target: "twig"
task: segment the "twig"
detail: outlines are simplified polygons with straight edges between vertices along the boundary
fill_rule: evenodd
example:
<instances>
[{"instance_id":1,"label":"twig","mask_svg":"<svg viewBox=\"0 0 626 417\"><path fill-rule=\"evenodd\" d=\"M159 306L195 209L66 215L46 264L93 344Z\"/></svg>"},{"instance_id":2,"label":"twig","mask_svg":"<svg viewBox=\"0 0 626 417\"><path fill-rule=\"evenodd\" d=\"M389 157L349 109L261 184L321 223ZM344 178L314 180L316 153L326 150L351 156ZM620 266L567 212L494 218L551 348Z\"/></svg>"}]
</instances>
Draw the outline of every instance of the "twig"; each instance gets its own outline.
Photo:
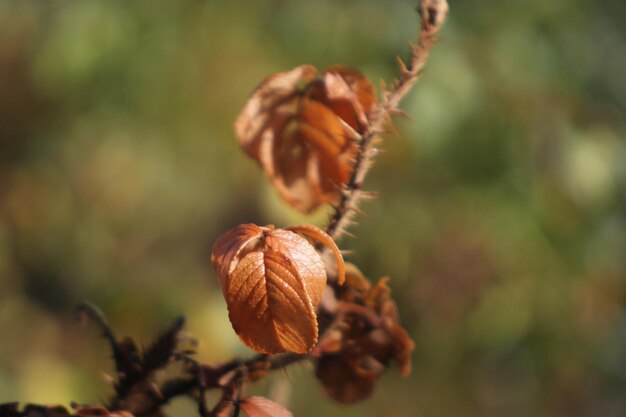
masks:
<instances>
[{"instance_id":1,"label":"twig","mask_svg":"<svg viewBox=\"0 0 626 417\"><path fill-rule=\"evenodd\" d=\"M102 333L103 337L105 337L111 346L114 356L119 349L117 340L102 311L91 303L85 301L78 305L77 312L78 316L77 319L80 323L83 321L83 316L95 323L96 325Z\"/></svg>"},{"instance_id":2,"label":"twig","mask_svg":"<svg viewBox=\"0 0 626 417\"><path fill-rule=\"evenodd\" d=\"M375 146L380 134L384 133L385 126L389 124L392 115L400 112L398 108L401 101L416 83L427 60L431 49L436 41L436 36L444 23L448 10L447 0L419 0L418 11L422 22L418 44L412 46L411 55L407 65L399 59L400 75L393 85L391 90L383 92L383 99L381 104L375 108L370 117L368 130L364 133L359 143L359 150L356 156L352 174L329 221L326 231L335 241L341 238L346 232L364 194L361 188L366 175L372 165L372 161L377 153Z\"/></svg>"},{"instance_id":3,"label":"twig","mask_svg":"<svg viewBox=\"0 0 626 417\"><path fill-rule=\"evenodd\" d=\"M84 302L79 305L78 310L79 318L85 317L94 322L108 342L111 348L113 357L116 367L117 376L116 391L119 395L121 392L121 385L126 376L132 373L138 368L139 364L138 353L133 343L129 340L122 342L118 341L109 324L101 311L91 303Z\"/></svg>"},{"instance_id":4,"label":"twig","mask_svg":"<svg viewBox=\"0 0 626 417\"><path fill-rule=\"evenodd\" d=\"M234 360L215 367L203 366L199 364L188 377L171 380L167 381L161 389L162 396L141 410L135 412L136 417L152 415L155 411L175 398L182 395L189 395L199 388L202 396L207 390L222 388L222 380L230 373L237 371L241 375L246 375L250 383L264 376L268 372L283 369L297 362L301 362L312 359L307 355L301 355L290 353L271 355L256 355L246 361ZM237 374L233 376L226 384L237 383Z\"/></svg>"}]
</instances>

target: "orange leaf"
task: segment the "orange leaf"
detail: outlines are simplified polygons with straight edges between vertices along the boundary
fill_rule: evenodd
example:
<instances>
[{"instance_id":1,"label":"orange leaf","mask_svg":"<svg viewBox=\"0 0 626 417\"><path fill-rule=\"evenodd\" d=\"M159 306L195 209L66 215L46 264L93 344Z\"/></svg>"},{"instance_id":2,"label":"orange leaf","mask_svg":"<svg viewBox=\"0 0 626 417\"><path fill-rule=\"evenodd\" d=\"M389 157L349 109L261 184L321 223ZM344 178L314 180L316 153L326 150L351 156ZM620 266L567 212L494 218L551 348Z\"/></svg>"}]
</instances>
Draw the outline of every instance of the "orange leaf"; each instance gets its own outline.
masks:
<instances>
[{"instance_id":1,"label":"orange leaf","mask_svg":"<svg viewBox=\"0 0 626 417\"><path fill-rule=\"evenodd\" d=\"M310 350L317 340L317 322L314 310L304 284L293 264L286 256L278 252L272 250L264 252L251 252L240 261L231 275L231 279L226 300L229 308L229 316L234 328L242 340L256 351L264 353L273 353L285 351L304 353Z\"/></svg>"},{"instance_id":2,"label":"orange leaf","mask_svg":"<svg viewBox=\"0 0 626 417\"><path fill-rule=\"evenodd\" d=\"M227 231L214 245L211 260L219 278L229 311L229 317L234 329L244 343L256 351L264 353L276 353L286 351L305 353L311 350L317 341L318 329L315 307L319 304L326 285L327 276L324 264L318 252L302 235L332 247L336 256L341 279L343 280L343 260L336 245L328 235L315 227L302 225L289 229L276 229L272 226L261 227L251 224L244 224Z\"/></svg>"},{"instance_id":3,"label":"orange leaf","mask_svg":"<svg viewBox=\"0 0 626 417\"><path fill-rule=\"evenodd\" d=\"M256 158L259 140L268 126L274 123L274 112L277 108L286 103L298 93L298 84L302 81L310 80L315 76L316 68L310 65L302 65L290 71L276 73L264 80L257 88L242 110L235 123L235 130L241 145L252 157Z\"/></svg>"},{"instance_id":4,"label":"orange leaf","mask_svg":"<svg viewBox=\"0 0 626 417\"><path fill-rule=\"evenodd\" d=\"M277 251L287 256L297 267L300 275L306 286L307 291L311 299L311 303L315 308L321 300L326 283L326 273L322 259L315 250L316 249L294 231L277 229L272 235L267 237L268 245Z\"/></svg>"},{"instance_id":5,"label":"orange leaf","mask_svg":"<svg viewBox=\"0 0 626 417\"><path fill-rule=\"evenodd\" d=\"M293 225L285 229L301 234L311 239L328 247L332 250L337 266L337 271L338 281L340 285L345 281L345 265L340 251L333 239L328 234L316 227L309 225Z\"/></svg>"},{"instance_id":6,"label":"orange leaf","mask_svg":"<svg viewBox=\"0 0 626 417\"><path fill-rule=\"evenodd\" d=\"M349 133L342 125L336 114L323 104L314 100L303 98L301 102L298 116L299 128L304 140L318 152L329 157L337 157L342 150L347 140L346 137Z\"/></svg>"},{"instance_id":7,"label":"orange leaf","mask_svg":"<svg viewBox=\"0 0 626 417\"><path fill-rule=\"evenodd\" d=\"M224 280L234 268L232 264L239 254L242 249L250 242L261 237L263 229L256 225L252 224L243 224L230 230L219 238L214 245L212 253L211 260L215 268L222 287L223 289L225 284Z\"/></svg>"},{"instance_id":8,"label":"orange leaf","mask_svg":"<svg viewBox=\"0 0 626 417\"><path fill-rule=\"evenodd\" d=\"M241 401L240 404L241 409L250 417L293 417L293 414L283 406L272 401L264 397L256 396L251 396Z\"/></svg>"},{"instance_id":9,"label":"orange leaf","mask_svg":"<svg viewBox=\"0 0 626 417\"><path fill-rule=\"evenodd\" d=\"M329 105L339 116L355 130L362 133L366 129L368 122L368 117L372 110L376 101L373 86L358 70L345 66L337 65L329 68L324 72L324 79Z\"/></svg>"},{"instance_id":10,"label":"orange leaf","mask_svg":"<svg viewBox=\"0 0 626 417\"><path fill-rule=\"evenodd\" d=\"M323 72L326 74L330 74L334 73L339 75L344 79L351 90L356 96L364 111L368 114L372 111L376 103L376 99L374 89L371 83L361 72L354 68L342 65L335 65L328 68Z\"/></svg>"},{"instance_id":11,"label":"orange leaf","mask_svg":"<svg viewBox=\"0 0 626 417\"><path fill-rule=\"evenodd\" d=\"M303 65L292 70L275 74L265 79L252 95L237 118L235 128L238 139L245 152L258 162L283 199L295 208L303 212L311 212L322 204L336 201L339 197L343 186L349 181L358 147L356 141L368 127L368 117L375 103L373 86L358 70L342 66L336 66L326 70L322 77L315 79L315 68L309 65ZM302 82L308 83L300 88Z\"/></svg>"}]
</instances>

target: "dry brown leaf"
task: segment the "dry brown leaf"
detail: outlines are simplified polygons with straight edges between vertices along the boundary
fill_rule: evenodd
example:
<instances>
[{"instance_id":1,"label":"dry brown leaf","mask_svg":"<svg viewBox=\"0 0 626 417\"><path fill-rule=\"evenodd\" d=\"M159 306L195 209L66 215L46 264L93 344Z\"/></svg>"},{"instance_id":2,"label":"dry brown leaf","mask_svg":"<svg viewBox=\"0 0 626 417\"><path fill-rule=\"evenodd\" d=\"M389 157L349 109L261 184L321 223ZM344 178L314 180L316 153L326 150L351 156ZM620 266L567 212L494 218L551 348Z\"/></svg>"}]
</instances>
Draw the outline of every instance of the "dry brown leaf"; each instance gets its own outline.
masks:
<instances>
[{"instance_id":1,"label":"dry brown leaf","mask_svg":"<svg viewBox=\"0 0 626 417\"><path fill-rule=\"evenodd\" d=\"M370 283L357 266L351 263L345 263L346 270L345 274L346 280L346 289L348 289L363 292L368 290L371 286Z\"/></svg>"},{"instance_id":2,"label":"dry brown leaf","mask_svg":"<svg viewBox=\"0 0 626 417\"><path fill-rule=\"evenodd\" d=\"M283 406L264 397L258 396L251 396L241 401L240 404L241 409L250 417L293 417L293 414Z\"/></svg>"},{"instance_id":3,"label":"dry brown leaf","mask_svg":"<svg viewBox=\"0 0 626 417\"><path fill-rule=\"evenodd\" d=\"M240 261L231 275L226 302L229 307L229 316L233 326L244 342L255 350L265 353L287 351L304 353L317 342L317 319L306 286L293 263L284 255L276 251L268 250L249 253ZM268 331L258 331L265 328Z\"/></svg>"},{"instance_id":4,"label":"dry brown leaf","mask_svg":"<svg viewBox=\"0 0 626 417\"><path fill-rule=\"evenodd\" d=\"M366 303L377 310L382 319L382 326L389 338L390 344L393 348L393 356L400 368L401 372L404 376L408 376L411 371L411 354L414 348L414 343L407 332L399 323L399 315L396 304L391 295L391 290L387 284L389 277L382 277L370 290L366 297Z\"/></svg>"},{"instance_id":5,"label":"dry brown leaf","mask_svg":"<svg viewBox=\"0 0 626 417\"><path fill-rule=\"evenodd\" d=\"M318 99L328 105L341 119L347 123L357 132L362 133L368 128L368 116L371 112L376 102L375 94L372 84L356 69L340 65L336 65L324 70L322 87L324 88L324 94L317 95Z\"/></svg>"},{"instance_id":6,"label":"dry brown leaf","mask_svg":"<svg viewBox=\"0 0 626 417\"><path fill-rule=\"evenodd\" d=\"M336 248L338 270L343 271L343 260L333 241L322 231L312 226L293 226L289 229L276 229L272 226L260 227L253 224L243 224L222 235L214 245L211 260L219 278L229 311L229 317L234 329L244 343L260 353L275 353L287 351L302 353L310 351L317 341L318 327L315 308L320 302L327 280L324 264L313 246L301 234L327 245L332 245Z\"/></svg>"},{"instance_id":7,"label":"dry brown leaf","mask_svg":"<svg viewBox=\"0 0 626 417\"><path fill-rule=\"evenodd\" d=\"M324 355L318 362L316 372L316 376L320 381L326 392L330 397L339 402L345 404L350 404L364 399L370 396L378 379L378 375L364 377L357 374L350 362L350 358L343 354Z\"/></svg>"},{"instance_id":8,"label":"dry brown leaf","mask_svg":"<svg viewBox=\"0 0 626 417\"><path fill-rule=\"evenodd\" d=\"M240 144L249 155L258 162L283 199L300 211L310 212L322 204L338 200L342 188L349 180L358 147L356 141L368 128L368 118L375 104L375 97L372 85L358 70L343 66L334 66L326 70L321 77L314 79L316 69L308 64L290 71L274 74L262 82L245 105L235 122L235 130Z\"/></svg>"},{"instance_id":9,"label":"dry brown leaf","mask_svg":"<svg viewBox=\"0 0 626 417\"><path fill-rule=\"evenodd\" d=\"M290 71L276 73L265 79L257 88L240 113L235 123L235 131L241 145L253 158L257 159L259 140L276 121L274 116L287 108L281 108L298 94L298 84L304 81L308 81L314 78L316 70L312 65L302 65Z\"/></svg>"},{"instance_id":10,"label":"dry brown leaf","mask_svg":"<svg viewBox=\"0 0 626 417\"><path fill-rule=\"evenodd\" d=\"M286 230L289 230L304 236L316 242L329 247L332 251L338 268L337 275L338 282L341 286L345 280L345 267L341 253L338 247L334 241L329 235L318 228L310 225L294 225L286 228Z\"/></svg>"},{"instance_id":11,"label":"dry brown leaf","mask_svg":"<svg viewBox=\"0 0 626 417\"><path fill-rule=\"evenodd\" d=\"M411 368L411 355L414 344L407 332L400 324L396 305L391 295L387 276L381 279L372 286L355 265L346 264L346 284L336 290L337 301L334 312L342 318L334 325L343 330L337 335L325 335L314 352L319 358L317 365L316 374L329 396L342 403L352 403L368 397L373 390L376 382L392 361L397 362L403 375L409 375Z\"/></svg>"}]
</instances>

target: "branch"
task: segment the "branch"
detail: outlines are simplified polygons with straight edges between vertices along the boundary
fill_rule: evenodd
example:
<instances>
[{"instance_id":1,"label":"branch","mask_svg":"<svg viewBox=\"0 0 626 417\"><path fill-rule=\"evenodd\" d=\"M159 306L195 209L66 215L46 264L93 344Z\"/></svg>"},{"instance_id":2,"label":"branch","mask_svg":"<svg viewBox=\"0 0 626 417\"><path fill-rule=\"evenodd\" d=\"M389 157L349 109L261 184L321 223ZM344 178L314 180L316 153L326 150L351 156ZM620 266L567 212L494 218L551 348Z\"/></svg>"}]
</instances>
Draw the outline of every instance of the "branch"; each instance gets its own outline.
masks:
<instances>
[{"instance_id":1,"label":"branch","mask_svg":"<svg viewBox=\"0 0 626 417\"><path fill-rule=\"evenodd\" d=\"M447 16L448 8L446 0L419 0L418 11L422 22L418 44L412 46L411 54L408 64L399 59L400 75L389 91L383 92L383 102L374 109L369 121L369 128L361 138L351 177L344 190L325 231L336 241L348 232L346 230L358 208L360 201L369 195L361 190L366 175L372 165L372 161L377 153L376 144L379 137L385 131L385 127L389 125L392 116L400 111L398 107L401 101L417 82L426 63L432 47L436 42L436 37Z\"/></svg>"},{"instance_id":2,"label":"branch","mask_svg":"<svg viewBox=\"0 0 626 417\"><path fill-rule=\"evenodd\" d=\"M102 314L90 304L82 304L80 311L95 322L111 346L117 369L116 394L108 406L114 411L121 410L132 412L136 417L161 415L160 408L176 397L187 395L196 399L201 417L214 417L238 414L239 401L245 385L263 378L270 372L286 368L295 363L314 359L315 353L303 355L289 353L270 355L259 354L247 360L234 360L216 366L200 364L183 353L175 352L184 322L182 318L175 320L157 340L141 353L131 339L118 340ZM418 12L422 22L419 41L413 47L407 64L400 60L400 75L388 91L384 91L382 101L371 114L368 128L360 140L351 176L329 221L326 231L335 241L349 232L346 231L360 202L369 195L361 190L363 182L375 156L377 140L389 124L392 116L400 112L398 106L418 80L446 17L448 9L447 0L419 0ZM355 304L352 308L339 309L330 316L325 329L320 329L320 340L332 330L343 314L350 314L363 318L363 325L369 324L373 327L380 325L377 313ZM168 378L158 388L154 382L155 372L166 367L174 359L187 365L184 375ZM222 399L210 412L207 408L204 397L206 390L217 389L222 391ZM0 417L25 415L17 411L17 403L0 405ZM392 328L397 336L403 337L410 341L400 330Z\"/></svg>"},{"instance_id":3,"label":"branch","mask_svg":"<svg viewBox=\"0 0 626 417\"><path fill-rule=\"evenodd\" d=\"M301 355L290 353L269 355L258 354L244 361L235 360L216 366L203 365L198 362L188 377L169 380L165 382L161 389L161 396L152 403L139 410L135 410L134 414L138 417L151 415L161 407L177 397L184 395L192 395L193 391L197 391L196 399L199 403L199 407L203 405L203 398L204 392L214 389L222 389L225 395L232 390L234 386L247 382L253 382L266 376L268 372L283 369L297 362L303 362L311 359L310 355Z\"/></svg>"},{"instance_id":4,"label":"branch","mask_svg":"<svg viewBox=\"0 0 626 417\"><path fill-rule=\"evenodd\" d=\"M412 46L410 58L407 64L400 60L400 74L390 90L384 92L382 101L372 113L368 129L361 138L351 177L329 222L326 231L335 240L347 233L346 229L358 207L359 202L369 195L360 189L377 152L375 144L394 114L399 113L398 106L418 80L425 65L432 47L436 42L436 37L444 22L447 15L448 7L446 0L419 0L418 12L422 22L418 44ZM186 377L168 380L162 385L159 396L154 398L152 402L139 410L134 410L136 416L149 416L174 398L183 395L191 395L195 397L201 412L210 416L217 415L220 410L233 406L233 392L240 392L243 383L253 382L266 376L268 372L286 368L294 363L311 360L312 356L288 353L273 355L257 355L245 361L235 360L216 366L203 365L196 362ZM210 389L222 389L223 398L212 411L207 412L203 394ZM319 339L323 339L323 331Z\"/></svg>"}]
</instances>

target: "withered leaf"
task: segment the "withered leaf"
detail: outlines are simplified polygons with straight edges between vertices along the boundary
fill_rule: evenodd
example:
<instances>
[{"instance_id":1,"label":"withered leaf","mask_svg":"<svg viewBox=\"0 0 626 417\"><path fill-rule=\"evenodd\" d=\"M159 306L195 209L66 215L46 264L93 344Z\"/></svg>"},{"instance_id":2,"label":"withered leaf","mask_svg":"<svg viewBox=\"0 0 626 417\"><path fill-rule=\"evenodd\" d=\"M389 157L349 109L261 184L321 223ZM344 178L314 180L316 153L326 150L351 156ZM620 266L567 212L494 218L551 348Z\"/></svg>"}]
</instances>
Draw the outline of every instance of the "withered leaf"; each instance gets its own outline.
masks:
<instances>
[{"instance_id":1,"label":"withered leaf","mask_svg":"<svg viewBox=\"0 0 626 417\"><path fill-rule=\"evenodd\" d=\"M341 187L348 182L358 147L356 141L368 128L368 118L375 104L375 97L372 85L358 70L343 66L334 66L328 69L319 77L315 78L316 69L309 65L303 65L290 71L274 74L262 82L245 105L235 123L235 130L240 144L249 155L258 162L283 199L300 211L310 212L322 204L335 201L340 195Z\"/></svg>"},{"instance_id":2,"label":"withered leaf","mask_svg":"<svg viewBox=\"0 0 626 417\"><path fill-rule=\"evenodd\" d=\"M234 329L244 343L260 353L275 353L287 351L302 353L310 351L317 341L318 329L315 307L319 304L326 284L327 276L323 261L312 245L302 235L322 244L330 246L335 253L339 274L339 280L343 281L343 260L337 247L330 237L315 227L302 225L284 229L276 229L272 226L260 227L253 224L245 224L235 227L220 237L214 245L211 259L218 276L228 307L230 320Z\"/></svg>"},{"instance_id":3,"label":"withered leaf","mask_svg":"<svg viewBox=\"0 0 626 417\"><path fill-rule=\"evenodd\" d=\"M414 348L414 343L404 328L400 325L397 307L391 295L391 291L387 284L389 277L382 277L370 290L366 297L365 302L377 310L382 319L382 326L391 341L391 345L393 348L393 356L400 367L401 373L405 376L409 375L411 371L411 353Z\"/></svg>"},{"instance_id":4,"label":"withered leaf","mask_svg":"<svg viewBox=\"0 0 626 417\"><path fill-rule=\"evenodd\" d=\"M368 290L371 286L370 282L364 276L360 270L354 264L350 263L345 263L346 271L346 290L350 290L357 291L361 293Z\"/></svg>"},{"instance_id":5,"label":"withered leaf","mask_svg":"<svg viewBox=\"0 0 626 417\"><path fill-rule=\"evenodd\" d=\"M397 362L403 375L409 375L411 368L411 353L415 345L400 323L396 305L391 295L387 277L380 279L375 285L371 285L358 268L351 264L346 264L346 284L336 290L337 301L334 312L341 318L334 325L342 329L337 336L329 338L328 331L315 350L319 357L317 364L316 374L329 396L342 403L352 403L368 397L374 389L375 384L393 359Z\"/></svg>"},{"instance_id":6,"label":"withered leaf","mask_svg":"<svg viewBox=\"0 0 626 417\"><path fill-rule=\"evenodd\" d=\"M339 402L345 404L350 404L364 399L370 396L374 389L376 383L379 378L378 375L370 375L366 376L358 375L351 363L351 359L344 354L334 355L324 355L318 362L316 370L316 376L322 384L326 392L330 397Z\"/></svg>"},{"instance_id":7,"label":"withered leaf","mask_svg":"<svg viewBox=\"0 0 626 417\"><path fill-rule=\"evenodd\" d=\"M340 251L333 239L327 234L318 228L310 225L295 225L287 227L286 229L308 238L315 242L321 243L331 249L337 266L337 278L340 285L344 284L345 278L345 265Z\"/></svg>"},{"instance_id":8,"label":"withered leaf","mask_svg":"<svg viewBox=\"0 0 626 417\"><path fill-rule=\"evenodd\" d=\"M241 409L250 417L293 417L293 414L283 406L272 401L264 397L258 396L251 396L241 401L240 404Z\"/></svg>"},{"instance_id":9,"label":"withered leaf","mask_svg":"<svg viewBox=\"0 0 626 417\"><path fill-rule=\"evenodd\" d=\"M272 352L289 351L303 353L316 343L317 335L317 322L313 307L302 278L289 258L279 252L269 250L264 252L252 252L243 257L231 275L226 301L229 307L229 316L235 330L246 344L259 352ZM260 332L259 329L268 329Z\"/></svg>"},{"instance_id":10,"label":"withered leaf","mask_svg":"<svg viewBox=\"0 0 626 417\"><path fill-rule=\"evenodd\" d=\"M290 71L275 73L264 80L257 88L240 113L235 124L235 131L241 145L253 158L257 159L259 141L268 131L276 121L272 117L277 111L286 110L280 107L288 104L297 92L299 83L314 79L316 70L312 65L302 65Z\"/></svg>"},{"instance_id":11,"label":"withered leaf","mask_svg":"<svg viewBox=\"0 0 626 417\"><path fill-rule=\"evenodd\" d=\"M356 69L340 65L335 65L325 70L322 78L323 82L324 94L317 95L318 99L326 104L344 121L348 124L356 131L360 133L364 132L367 128L368 124L368 116L372 111L376 101L374 90L372 84Z\"/></svg>"}]
</instances>

